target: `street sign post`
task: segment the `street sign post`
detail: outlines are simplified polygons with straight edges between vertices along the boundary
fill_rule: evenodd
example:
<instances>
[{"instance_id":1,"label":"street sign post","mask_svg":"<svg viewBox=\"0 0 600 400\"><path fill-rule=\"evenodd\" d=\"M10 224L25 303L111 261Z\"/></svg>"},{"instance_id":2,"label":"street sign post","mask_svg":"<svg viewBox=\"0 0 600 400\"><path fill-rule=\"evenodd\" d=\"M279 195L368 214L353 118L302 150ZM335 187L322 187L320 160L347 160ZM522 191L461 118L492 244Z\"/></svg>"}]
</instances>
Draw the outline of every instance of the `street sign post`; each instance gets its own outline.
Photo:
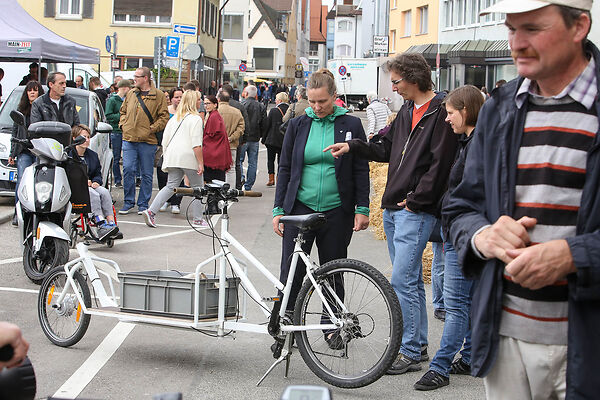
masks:
<instances>
[{"instance_id":1,"label":"street sign post","mask_svg":"<svg viewBox=\"0 0 600 400\"><path fill-rule=\"evenodd\" d=\"M347 70L346 66L342 65L338 68L338 73L342 76L346 75L347 71Z\"/></svg>"},{"instance_id":2,"label":"street sign post","mask_svg":"<svg viewBox=\"0 0 600 400\"><path fill-rule=\"evenodd\" d=\"M374 36L373 39L373 52L376 53L380 53L387 54L388 52L388 36Z\"/></svg>"},{"instance_id":3,"label":"street sign post","mask_svg":"<svg viewBox=\"0 0 600 400\"><path fill-rule=\"evenodd\" d=\"M111 68L113 77L113 81L114 83L115 73L114 62L115 60L117 48L117 33L115 32L114 31L113 35L107 35L105 38L105 47L107 52L111 54Z\"/></svg>"},{"instance_id":4,"label":"street sign post","mask_svg":"<svg viewBox=\"0 0 600 400\"><path fill-rule=\"evenodd\" d=\"M196 26L189 25L175 24L173 28L173 32L176 34L185 35L189 35L196 36L197 34L197 30Z\"/></svg>"},{"instance_id":5,"label":"street sign post","mask_svg":"<svg viewBox=\"0 0 600 400\"><path fill-rule=\"evenodd\" d=\"M247 70L247 65L245 63L241 63L239 66L239 70L242 72L246 72Z\"/></svg>"},{"instance_id":6,"label":"street sign post","mask_svg":"<svg viewBox=\"0 0 600 400\"><path fill-rule=\"evenodd\" d=\"M111 53L111 36L109 35L107 35L105 39L105 43L106 51L109 53Z\"/></svg>"}]
</instances>

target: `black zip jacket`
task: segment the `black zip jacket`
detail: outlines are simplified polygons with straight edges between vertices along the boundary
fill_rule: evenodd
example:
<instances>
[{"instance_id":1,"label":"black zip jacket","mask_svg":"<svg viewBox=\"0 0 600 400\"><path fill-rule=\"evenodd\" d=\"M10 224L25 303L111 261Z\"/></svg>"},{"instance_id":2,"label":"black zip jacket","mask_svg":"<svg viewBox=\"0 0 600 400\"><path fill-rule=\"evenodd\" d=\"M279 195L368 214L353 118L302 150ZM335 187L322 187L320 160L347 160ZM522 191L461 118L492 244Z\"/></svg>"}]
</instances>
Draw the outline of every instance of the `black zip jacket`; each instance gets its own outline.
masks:
<instances>
[{"instance_id":1,"label":"black zip jacket","mask_svg":"<svg viewBox=\"0 0 600 400\"><path fill-rule=\"evenodd\" d=\"M49 91L47 93L39 97L32 103L30 124L41 121L57 121L66 123L72 127L79 124L80 122L79 116L77 111L75 98L66 94L60 98L58 112L58 114L54 105L49 96Z\"/></svg>"},{"instance_id":2,"label":"black zip jacket","mask_svg":"<svg viewBox=\"0 0 600 400\"><path fill-rule=\"evenodd\" d=\"M425 212L439 217L440 213L438 207L440 200L446 189L448 177L456 152L458 139L445 119L447 114L442 104L445 94L439 92L432 100L426 112L412 131L411 125L414 102L406 101L398 113L389 132L384 137L375 135L369 143L358 140L349 140L350 151L360 156L374 161L389 162L387 184L382 199L382 209L402 209L397 204L406 199L408 208L415 212Z\"/></svg>"},{"instance_id":3,"label":"black zip jacket","mask_svg":"<svg viewBox=\"0 0 600 400\"><path fill-rule=\"evenodd\" d=\"M246 109L248 116L248 122L247 129L245 129L245 135L247 134L246 142L258 142L262 136L262 132L264 131L264 126L266 122L266 110L265 106L254 99L248 98L241 103Z\"/></svg>"}]
</instances>

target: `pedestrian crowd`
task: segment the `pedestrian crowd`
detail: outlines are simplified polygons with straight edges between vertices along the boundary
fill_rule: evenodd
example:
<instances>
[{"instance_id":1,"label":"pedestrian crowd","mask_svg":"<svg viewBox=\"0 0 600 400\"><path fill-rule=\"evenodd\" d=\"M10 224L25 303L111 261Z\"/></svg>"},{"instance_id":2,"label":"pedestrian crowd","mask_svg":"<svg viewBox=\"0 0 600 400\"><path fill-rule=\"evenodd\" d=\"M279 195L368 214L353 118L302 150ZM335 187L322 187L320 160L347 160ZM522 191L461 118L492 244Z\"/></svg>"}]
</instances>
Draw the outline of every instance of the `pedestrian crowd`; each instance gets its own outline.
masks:
<instances>
[{"instance_id":1,"label":"pedestrian crowd","mask_svg":"<svg viewBox=\"0 0 600 400\"><path fill-rule=\"evenodd\" d=\"M600 163L598 130L600 125L600 51L586 38L590 29L592 0L501 0L480 13L505 13L508 40L519 77L509 82L500 79L492 92L468 84L447 92L434 90L430 66L420 54L402 53L387 62L392 87L405 101L395 116L374 91L367 94L367 131L359 119L349 114L338 94L333 75L328 70L313 72L304 87L247 82L241 93L227 82L219 87L214 80L203 96L196 80L164 93L154 86L149 68L136 69L133 85L125 79L115 83L115 93L108 95L93 78L87 85L106 106L106 116L112 127L114 187L123 188L124 200L119 214L129 214L135 206L150 227L157 227L159 211L179 212L180 199L172 193L177 186L200 186L215 179L237 188L251 191L256 183L260 142L267 147L267 186L275 187L272 228L282 239L280 279L286 282L298 228L280 225L280 217L318 212L326 215L328 223L304 235L303 249L309 253L315 241L320 264L345 256L353 234L369 227L369 160L389 163L387 182L381 202L384 229L392 268L391 283L401 305L403 324L400 352L387 373L393 375L422 371L430 357L426 299L421 258L428 242L432 242L432 299L435 317L445 323L438 350L413 388L430 391L448 385L453 374L483 377L487 399L594 398L600 388L593 365L600 350ZM28 124L44 120L62 121L73 126L73 136L89 136L89 128L80 124L73 97L64 94L65 75L49 73L47 93L37 80L37 64L32 64L18 108ZM84 142L76 151L88 166L93 213L110 228L115 221L107 206L111 200L98 177L95 159ZM17 164L19 173L34 160L28 149L13 145L9 162ZM192 224L206 228L206 216L220 212L217 204L209 204L204 212L195 201ZM288 307L293 307L306 270L301 267L296 269ZM345 345L339 332L331 331L323 337L332 350ZM151 202L154 167L161 189ZM16 125L12 135L24 137L24 130ZM82 77L75 78L77 87L85 88Z\"/></svg>"}]
</instances>

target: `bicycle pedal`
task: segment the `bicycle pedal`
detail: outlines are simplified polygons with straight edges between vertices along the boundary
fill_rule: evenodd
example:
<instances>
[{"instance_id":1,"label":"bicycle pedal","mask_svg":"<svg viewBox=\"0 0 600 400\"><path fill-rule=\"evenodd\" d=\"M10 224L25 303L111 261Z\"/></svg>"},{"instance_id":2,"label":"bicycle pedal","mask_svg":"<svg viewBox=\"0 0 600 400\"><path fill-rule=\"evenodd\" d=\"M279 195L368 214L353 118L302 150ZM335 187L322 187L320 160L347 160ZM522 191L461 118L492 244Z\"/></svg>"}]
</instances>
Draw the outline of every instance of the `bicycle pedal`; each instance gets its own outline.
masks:
<instances>
[{"instance_id":1,"label":"bicycle pedal","mask_svg":"<svg viewBox=\"0 0 600 400\"><path fill-rule=\"evenodd\" d=\"M281 298L277 296L273 297L264 297L263 296L262 301L267 302L275 302L280 300Z\"/></svg>"},{"instance_id":2,"label":"bicycle pedal","mask_svg":"<svg viewBox=\"0 0 600 400\"><path fill-rule=\"evenodd\" d=\"M270 348L272 352L275 359L278 359L281 355L281 353L283 349L285 341L282 339L275 339L275 341L271 346Z\"/></svg>"}]
</instances>

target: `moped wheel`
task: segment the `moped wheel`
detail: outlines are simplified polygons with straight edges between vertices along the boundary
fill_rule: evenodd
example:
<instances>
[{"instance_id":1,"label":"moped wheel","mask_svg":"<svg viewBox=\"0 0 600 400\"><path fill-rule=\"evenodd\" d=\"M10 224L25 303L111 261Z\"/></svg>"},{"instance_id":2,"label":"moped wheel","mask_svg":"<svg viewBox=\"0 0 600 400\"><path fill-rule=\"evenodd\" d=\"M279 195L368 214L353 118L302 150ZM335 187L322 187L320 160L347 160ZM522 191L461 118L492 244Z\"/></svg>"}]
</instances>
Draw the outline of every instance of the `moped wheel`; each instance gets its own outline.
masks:
<instances>
[{"instance_id":1,"label":"moped wheel","mask_svg":"<svg viewBox=\"0 0 600 400\"><path fill-rule=\"evenodd\" d=\"M89 288L85 279L79 272L75 272L73 276L75 287L69 284L63 266L51 270L43 280L40 290L38 300L38 316L43 331L50 341L56 345L66 347L76 344L84 336L90 321L90 315L84 313L76 292L80 295L86 307L91 307L91 298ZM68 285L67 294L60 304L57 303L59 296Z\"/></svg>"},{"instance_id":2,"label":"moped wheel","mask_svg":"<svg viewBox=\"0 0 600 400\"><path fill-rule=\"evenodd\" d=\"M40 284L46 273L53 268L66 263L69 257L69 242L55 237L46 237L43 241L37 258L34 258L34 252L32 246L32 239L26 240L23 256L23 260L24 270L28 278L35 284Z\"/></svg>"},{"instance_id":3,"label":"moped wheel","mask_svg":"<svg viewBox=\"0 0 600 400\"><path fill-rule=\"evenodd\" d=\"M336 317L344 323L340 328L327 330L315 329L294 332L299 351L308 367L319 377L329 384L344 388L356 388L368 385L380 378L390 367L398 353L403 331L402 313L398 299L388 280L377 270L364 262L348 259L340 259L326 263L314 272L314 277L327 303ZM294 313L294 325L315 325L331 323L328 312L311 281L307 279L302 286L296 301Z\"/></svg>"},{"instance_id":4,"label":"moped wheel","mask_svg":"<svg viewBox=\"0 0 600 400\"><path fill-rule=\"evenodd\" d=\"M108 248L112 248L114 245L114 239L107 239L106 244L106 245Z\"/></svg>"}]
</instances>

